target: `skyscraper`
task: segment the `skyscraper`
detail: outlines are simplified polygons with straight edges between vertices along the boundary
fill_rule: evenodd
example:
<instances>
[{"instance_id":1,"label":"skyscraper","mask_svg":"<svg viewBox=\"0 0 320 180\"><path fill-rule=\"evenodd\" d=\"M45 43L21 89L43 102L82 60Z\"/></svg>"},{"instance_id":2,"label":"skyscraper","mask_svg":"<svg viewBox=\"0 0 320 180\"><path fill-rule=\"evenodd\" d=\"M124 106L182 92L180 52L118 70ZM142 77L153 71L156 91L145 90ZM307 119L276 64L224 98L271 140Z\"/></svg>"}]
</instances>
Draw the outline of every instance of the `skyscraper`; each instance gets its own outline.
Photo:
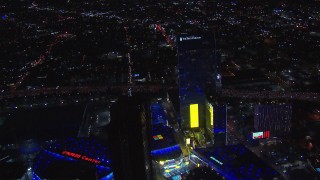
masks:
<instances>
[{"instance_id":1,"label":"skyscraper","mask_svg":"<svg viewBox=\"0 0 320 180\"><path fill-rule=\"evenodd\" d=\"M220 59L216 53L215 46L214 36L205 34L201 35L188 35L184 34L177 37L178 51L179 82L179 86L180 108L182 120L182 128L186 129L193 128L201 128L205 126L205 120L206 102L207 96L219 91L221 87L221 76L219 71L220 67Z\"/></svg>"},{"instance_id":2,"label":"skyscraper","mask_svg":"<svg viewBox=\"0 0 320 180\"><path fill-rule=\"evenodd\" d=\"M108 127L110 142L111 154L113 158L114 175L115 179L122 179L126 180L143 179L145 180L152 179L152 169L149 145L149 136L151 128L151 122L146 119L147 116L142 99L135 97L121 97L111 108L111 121Z\"/></svg>"},{"instance_id":3,"label":"skyscraper","mask_svg":"<svg viewBox=\"0 0 320 180\"><path fill-rule=\"evenodd\" d=\"M214 117L213 129L214 143L216 145L226 145L227 141L227 106L225 105L216 105L213 107Z\"/></svg>"},{"instance_id":4,"label":"skyscraper","mask_svg":"<svg viewBox=\"0 0 320 180\"><path fill-rule=\"evenodd\" d=\"M270 131L270 135L271 137L280 136L285 136L289 134L291 129L292 109L292 105L276 105L273 104L269 105L255 105L254 110L254 127L256 131Z\"/></svg>"}]
</instances>

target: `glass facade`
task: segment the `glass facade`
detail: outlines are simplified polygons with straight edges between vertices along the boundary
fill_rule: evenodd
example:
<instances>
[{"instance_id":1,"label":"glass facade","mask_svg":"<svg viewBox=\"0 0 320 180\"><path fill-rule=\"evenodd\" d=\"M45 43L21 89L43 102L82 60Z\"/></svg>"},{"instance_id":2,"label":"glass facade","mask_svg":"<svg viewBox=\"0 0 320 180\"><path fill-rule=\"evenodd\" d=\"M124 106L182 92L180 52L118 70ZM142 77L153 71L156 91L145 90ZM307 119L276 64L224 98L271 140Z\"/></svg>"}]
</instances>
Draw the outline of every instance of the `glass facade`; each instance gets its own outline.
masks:
<instances>
[{"instance_id":1,"label":"glass facade","mask_svg":"<svg viewBox=\"0 0 320 180\"><path fill-rule=\"evenodd\" d=\"M207 95L215 93L217 78L221 79L218 71L220 64L220 59L216 54L215 50L214 39L212 35L181 35L177 38L178 50L179 81L179 86L180 108L182 120L182 126L185 130L191 128L192 123L190 123L191 119L190 112L190 104L198 104L199 122L199 127L202 128L205 126L205 122L206 100Z\"/></svg>"},{"instance_id":2,"label":"glass facade","mask_svg":"<svg viewBox=\"0 0 320 180\"><path fill-rule=\"evenodd\" d=\"M225 145L227 140L226 141L227 129L227 106L225 105L219 106L215 105L213 109L214 109L214 123L213 128L214 140L214 144L217 145Z\"/></svg>"},{"instance_id":3,"label":"glass facade","mask_svg":"<svg viewBox=\"0 0 320 180\"><path fill-rule=\"evenodd\" d=\"M255 105L254 110L255 114L254 115L254 127L256 131L270 131L270 135L273 137L280 137L285 136L289 134L291 129L292 111L292 106L290 105Z\"/></svg>"}]
</instances>

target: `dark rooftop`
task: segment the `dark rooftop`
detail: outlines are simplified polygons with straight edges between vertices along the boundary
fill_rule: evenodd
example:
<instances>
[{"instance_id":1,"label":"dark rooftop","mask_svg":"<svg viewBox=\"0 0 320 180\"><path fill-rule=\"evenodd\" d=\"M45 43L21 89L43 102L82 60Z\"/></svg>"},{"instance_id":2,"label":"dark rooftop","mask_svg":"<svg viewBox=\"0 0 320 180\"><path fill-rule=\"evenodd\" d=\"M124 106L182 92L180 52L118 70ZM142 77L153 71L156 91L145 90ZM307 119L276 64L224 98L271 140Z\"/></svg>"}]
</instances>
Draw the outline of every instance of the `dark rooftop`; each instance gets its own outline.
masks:
<instances>
[{"instance_id":1,"label":"dark rooftop","mask_svg":"<svg viewBox=\"0 0 320 180\"><path fill-rule=\"evenodd\" d=\"M194 154L199 155L201 159L202 159L212 167L219 173L223 176L228 179L271 179L275 178L280 177L280 174L269 166L252 152L243 145L234 145L230 146L226 146L207 148L203 148L195 149Z\"/></svg>"}]
</instances>

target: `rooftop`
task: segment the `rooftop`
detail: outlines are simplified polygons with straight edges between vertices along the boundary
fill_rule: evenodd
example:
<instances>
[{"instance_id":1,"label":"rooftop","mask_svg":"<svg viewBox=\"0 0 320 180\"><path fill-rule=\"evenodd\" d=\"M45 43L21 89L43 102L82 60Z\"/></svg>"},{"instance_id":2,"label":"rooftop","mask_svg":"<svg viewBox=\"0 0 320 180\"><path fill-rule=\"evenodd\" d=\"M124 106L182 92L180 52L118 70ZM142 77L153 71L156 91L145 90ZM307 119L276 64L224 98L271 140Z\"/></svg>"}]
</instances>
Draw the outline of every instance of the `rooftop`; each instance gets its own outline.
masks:
<instances>
[{"instance_id":1,"label":"rooftop","mask_svg":"<svg viewBox=\"0 0 320 180\"><path fill-rule=\"evenodd\" d=\"M178 158L182 153L180 147L177 143L173 134L174 130L170 127L162 125L155 125L157 126L153 126L153 134L151 146L151 155L154 160L165 160Z\"/></svg>"},{"instance_id":2,"label":"rooftop","mask_svg":"<svg viewBox=\"0 0 320 180\"><path fill-rule=\"evenodd\" d=\"M199 157L215 169L223 176L228 179L272 179L280 176L280 174L269 166L252 152L244 146L239 144L240 145L222 146L221 147L203 148L196 149L193 153Z\"/></svg>"}]
</instances>

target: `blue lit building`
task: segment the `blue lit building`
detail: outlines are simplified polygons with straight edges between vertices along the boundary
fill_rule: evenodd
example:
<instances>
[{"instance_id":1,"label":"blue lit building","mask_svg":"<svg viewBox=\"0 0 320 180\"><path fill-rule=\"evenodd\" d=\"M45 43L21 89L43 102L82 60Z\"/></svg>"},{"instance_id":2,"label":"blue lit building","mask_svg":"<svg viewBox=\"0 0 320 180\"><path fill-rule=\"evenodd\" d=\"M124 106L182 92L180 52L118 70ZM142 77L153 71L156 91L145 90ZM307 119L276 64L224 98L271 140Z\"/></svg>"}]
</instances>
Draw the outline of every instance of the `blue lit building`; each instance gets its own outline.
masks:
<instances>
[{"instance_id":1,"label":"blue lit building","mask_svg":"<svg viewBox=\"0 0 320 180\"><path fill-rule=\"evenodd\" d=\"M156 170L161 171L159 172L168 178L176 175L180 175L180 173L184 171L185 165L184 163L182 151L179 144L176 141L174 135L174 131L171 127L159 124L153 126L152 134L151 153L151 157L155 166Z\"/></svg>"},{"instance_id":2,"label":"blue lit building","mask_svg":"<svg viewBox=\"0 0 320 180\"><path fill-rule=\"evenodd\" d=\"M173 132L175 131L170 127L162 125L154 125L153 128L152 136L151 151L151 155L152 159L158 161L162 161L171 159L175 159L181 157L182 153L182 152L179 145L176 141Z\"/></svg>"},{"instance_id":3,"label":"blue lit building","mask_svg":"<svg viewBox=\"0 0 320 180\"><path fill-rule=\"evenodd\" d=\"M111 163L110 154L106 146L102 143L94 139L80 138L69 138L64 140L54 142L54 143L41 151L37 157L32 167L33 175L33 179L76 179L91 178L103 180L109 180L113 179L113 172L111 167Z\"/></svg>"},{"instance_id":4,"label":"blue lit building","mask_svg":"<svg viewBox=\"0 0 320 180\"><path fill-rule=\"evenodd\" d=\"M269 166L252 152L242 145L232 145L230 146L223 146L207 148L199 148L194 150L190 155L190 162L198 166L206 166L210 167L219 173L219 174L227 179L248 180L270 180L280 178L281 176L279 173Z\"/></svg>"},{"instance_id":5,"label":"blue lit building","mask_svg":"<svg viewBox=\"0 0 320 180\"><path fill-rule=\"evenodd\" d=\"M180 174L183 170L184 165L183 162L183 158L182 151L174 136L174 129L167 125L167 121L162 105L157 103L151 104L152 132L152 137L150 146L151 152L150 152L153 163L155 167L156 171L160 171L161 175L162 173L166 178L173 177Z\"/></svg>"},{"instance_id":6,"label":"blue lit building","mask_svg":"<svg viewBox=\"0 0 320 180\"><path fill-rule=\"evenodd\" d=\"M221 88L221 82L220 63L221 60L216 53L214 36L210 34L192 35L183 34L177 37L179 80L180 113L182 120L181 124L183 129L198 128L204 128L205 124L205 112L206 108L205 105L207 96L211 96L217 92L219 92ZM192 114L190 108L191 104L197 104L197 110L196 117L192 118ZM192 119L199 121L192 125Z\"/></svg>"},{"instance_id":7,"label":"blue lit building","mask_svg":"<svg viewBox=\"0 0 320 180\"><path fill-rule=\"evenodd\" d=\"M152 125L162 124L166 125L168 122L166 118L166 116L163 108L161 104L159 103L153 103L151 106L151 113L152 121Z\"/></svg>"}]
</instances>

